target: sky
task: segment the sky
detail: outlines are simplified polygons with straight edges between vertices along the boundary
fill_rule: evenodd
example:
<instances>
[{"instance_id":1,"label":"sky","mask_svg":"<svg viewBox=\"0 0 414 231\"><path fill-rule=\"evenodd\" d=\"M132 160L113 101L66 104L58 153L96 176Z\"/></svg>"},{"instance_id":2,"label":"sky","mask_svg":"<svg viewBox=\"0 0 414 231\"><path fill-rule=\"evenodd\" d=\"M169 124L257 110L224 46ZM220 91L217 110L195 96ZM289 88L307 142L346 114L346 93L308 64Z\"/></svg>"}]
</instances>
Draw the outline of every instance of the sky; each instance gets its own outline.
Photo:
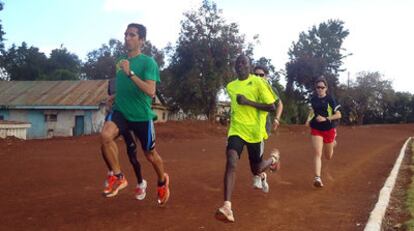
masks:
<instances>
[{"instance_id":1,"label":"sky","mask_svg":"<svg viewBox=\"0 0 414 231\"><path fill-rule=\"evenodd\" d=\"M237 22L241 33L245 34L247 42L253 42L254 35L259 35L259 43L255 43L254 58L269 57L276 69L283 69L288 61L288 51L293 42L298 41L299 34L330 19L338 19L344 21L344 26L350 33L343 43L343 48L352 55L344 59L343 67L347 70L340 75L340 82L345 83L349 77L353 81L359 72L365 71L382 73L384 80L392 80L395 91L403 91L414 93L414 75L411 68L413 60L411 56L414 52L414 33L412 22L414 22L414 1L409 0L256 0L216 0L218 8L223 10L223 16L227 23ZM20 45L24 41L30 46L37 47L47 55L54 49L58 48L62 45L84 61L88 52L99 48L113 38L123 41L123 34L127 25L132 22L144 24L147 28L147 40L160 49L164 48L168 43L175 44L180 32L180 21L184 19L183 12L198 9L202 0L149 0L142 1L134 0L0 0L4 2L4 8L0 13L0 18L5 34L6 50L13 44Z\"/></svg>"}]
</instances>

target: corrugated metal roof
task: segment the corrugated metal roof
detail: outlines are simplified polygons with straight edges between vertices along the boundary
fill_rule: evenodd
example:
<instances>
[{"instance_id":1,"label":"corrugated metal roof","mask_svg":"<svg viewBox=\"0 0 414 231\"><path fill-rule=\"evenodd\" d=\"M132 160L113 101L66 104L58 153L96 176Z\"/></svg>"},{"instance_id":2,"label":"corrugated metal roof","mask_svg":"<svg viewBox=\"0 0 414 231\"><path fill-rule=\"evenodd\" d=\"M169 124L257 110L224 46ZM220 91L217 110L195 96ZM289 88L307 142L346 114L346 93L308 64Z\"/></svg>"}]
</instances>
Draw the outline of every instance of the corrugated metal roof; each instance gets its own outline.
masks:
<instances>
[{"instance_id":1,"label":"corrugated metal roof","mask_svg":"<svg viewBox=\"0 0 414 231\"><path fill-rule=\"evenodd\" d=\"M107 94L108 80L83 80L81 81L0 81L0 107L10 107L10 108L22 106L36 107L49 106L99 106L99 104L105 101Z\"/></svg>"}]
</instances>

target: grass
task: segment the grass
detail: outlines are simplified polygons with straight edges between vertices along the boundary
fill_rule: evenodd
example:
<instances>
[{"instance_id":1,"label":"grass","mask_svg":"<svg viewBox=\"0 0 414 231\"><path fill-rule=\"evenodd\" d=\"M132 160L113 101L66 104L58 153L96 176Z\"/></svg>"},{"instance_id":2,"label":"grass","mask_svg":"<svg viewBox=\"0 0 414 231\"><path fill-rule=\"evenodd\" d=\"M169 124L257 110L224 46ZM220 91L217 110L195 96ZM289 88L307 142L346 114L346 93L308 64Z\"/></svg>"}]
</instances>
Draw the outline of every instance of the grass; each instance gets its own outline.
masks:
<instances>
[{"instance_id":1,"label":"grass","mask_svg":"<svg viewBox=\"0 0 414 231\"><path fill-rule=\"evenodd\" d=\"M405 203L407 208L408 208L410 215L411 218L405 224L406 228L410 231L414 231L414 176L411 177L411 182L408 189L407 194L407 198ZM411 167L411 172L414 172L414 143L411 139L410 146L408 146L412 148L408 149L412 152L410 152L411 158L411 162L410 169Z\"/></svg>"}]
</instances>

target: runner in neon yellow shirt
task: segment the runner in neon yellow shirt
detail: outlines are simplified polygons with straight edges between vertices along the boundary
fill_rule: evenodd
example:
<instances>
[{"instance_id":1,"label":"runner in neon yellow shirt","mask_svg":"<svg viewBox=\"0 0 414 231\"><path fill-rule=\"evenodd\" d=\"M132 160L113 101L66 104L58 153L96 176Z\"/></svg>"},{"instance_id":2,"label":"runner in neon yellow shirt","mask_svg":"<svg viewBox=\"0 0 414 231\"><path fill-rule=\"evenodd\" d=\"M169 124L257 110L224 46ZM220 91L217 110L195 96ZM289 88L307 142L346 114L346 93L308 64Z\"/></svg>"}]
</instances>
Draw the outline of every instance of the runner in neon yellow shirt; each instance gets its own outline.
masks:
<instances>
[{"instance_id":1,"label":"runner in neon yellow shirt","mask_svg":"<svg viewBox=\"0 0 414 231\"><path fill-rule=\"evenodd\" d=\"M230 124L226 153L227 160L224 181L224 205L217 210L216 215L217 219L227 222L234 222L234 217L231 208L231 197L235 182L235 172L237 161L240 157L244 146L247 146L249 158L252 174L257 175L261 174L278 160L273 157L266 160L262 160L263 150L263 140L267 138L267 134L265 128L267 113L271 111L275 111L275 107L274 103L277 97L273 92L267 82L261 78L250 74L250 61L248 57L244 55L240 55L237 59L235 65L235 69L237 73L237 79L231 82L227 86L227 91L231 99L231 105Z\"/></svg>"}]
</instances>

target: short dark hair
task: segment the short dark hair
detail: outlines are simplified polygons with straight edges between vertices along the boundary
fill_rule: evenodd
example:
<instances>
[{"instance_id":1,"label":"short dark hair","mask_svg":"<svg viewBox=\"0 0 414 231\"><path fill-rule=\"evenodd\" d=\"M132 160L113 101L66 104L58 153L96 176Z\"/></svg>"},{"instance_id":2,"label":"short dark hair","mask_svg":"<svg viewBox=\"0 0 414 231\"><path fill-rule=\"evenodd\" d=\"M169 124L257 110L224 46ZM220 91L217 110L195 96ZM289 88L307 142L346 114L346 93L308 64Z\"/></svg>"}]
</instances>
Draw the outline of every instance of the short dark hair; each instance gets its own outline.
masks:
<instances>
[{"instance_id":1,"label":"short dark hair","mask_svg":"<svg viewBox=\"0 0 414 231\"><path fill-rule=\"evenodd\" d=\"M261 71L262 69L267 76L269 73L268 69L264 66L260 65L256 65L253 71L255 72L255 71L260 69Z\"/></svg>"},{"instance_id":2,"label":"short dark hair","mask_svg":"<svg viewBox=\"0 0 414 231\"><path fill-rule=\"evenodd\" d=\"M131 23L126 27L128 28L132 27L137 29L138 31L139 38L142 39L146 40L146 27L144 25L135 23Z\"/></svg>"}]
</instances>

